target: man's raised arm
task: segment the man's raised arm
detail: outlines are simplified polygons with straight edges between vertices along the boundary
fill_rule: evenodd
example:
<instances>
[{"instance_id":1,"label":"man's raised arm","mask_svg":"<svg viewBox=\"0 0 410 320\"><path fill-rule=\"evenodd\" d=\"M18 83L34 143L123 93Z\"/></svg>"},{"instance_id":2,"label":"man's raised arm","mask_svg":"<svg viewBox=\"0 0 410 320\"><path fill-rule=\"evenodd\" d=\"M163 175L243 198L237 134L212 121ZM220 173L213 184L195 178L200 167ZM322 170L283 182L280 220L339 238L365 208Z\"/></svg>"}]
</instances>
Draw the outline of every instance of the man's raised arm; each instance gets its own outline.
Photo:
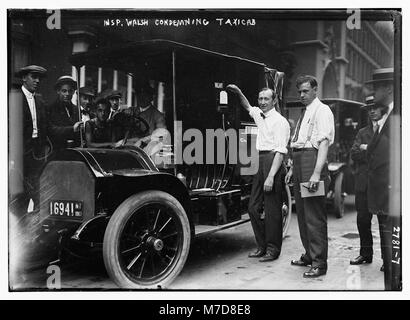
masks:
<instances>
[{"instance_id":1,"label":"man's raised arm","mask_svg":"<svg viewBox=\"0 0 410 320\"><path fill-rule=\"evenodd\" d=\"M241 106L245 108L249 113L251 106L248 100L245 96L240 89L240 88L233 84L229 84L226 88L227 90L238 95L240 102Z\"/></svg>"}]
</instances>

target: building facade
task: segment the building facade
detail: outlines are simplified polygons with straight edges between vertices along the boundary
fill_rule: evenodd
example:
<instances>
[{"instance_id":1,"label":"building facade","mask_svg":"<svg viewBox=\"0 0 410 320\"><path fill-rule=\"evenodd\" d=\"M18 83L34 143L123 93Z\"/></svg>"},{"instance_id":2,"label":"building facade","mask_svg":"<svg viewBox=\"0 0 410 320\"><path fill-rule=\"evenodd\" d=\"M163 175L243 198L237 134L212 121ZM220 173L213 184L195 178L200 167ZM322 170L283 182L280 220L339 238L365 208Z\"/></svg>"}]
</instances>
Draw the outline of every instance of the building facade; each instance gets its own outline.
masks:
<instances>
[{"instance_id":1,"label":"building facade","mask_svg":"<svg viewBox=\"0 0 410 320\"><path fill-rule=\"evenodd\" d=\"M63 10L58 12L42 10L10 10L9 15L9 80L10 88L20 85L20 80L14 77L14 72L24 65L31 64L38 64L47 68L48 72L40 90L46 101L51 102L54 98L53 86L56 79L65 73L79 79L80 86L87 85L93 86L98 93L108 89L120 90L123 94L122 104L127 107L135 104L132 76L118 70L100 69L84 66L78 74L68 61L71 54L109 45L114 46L130 41L153 39L168 39L261 62L286 73L285 96L289 99L297 99L294 83L295 74L311 74L316 76L319 82L319 97L335 97L362 101L369 92L364 83L371 75L373 69L393 66L393 21L362 20L359 28L349 28L346 22L348 15L342 11L327 13L310 11L306 12L276 11L189 11L183 12L161 11L152 12L130 11L101 11ZM51 18L60 19L60 28L49 29ZM118 25L118 20L129 25L124 27Z\"/></svg>"}]
</instances>

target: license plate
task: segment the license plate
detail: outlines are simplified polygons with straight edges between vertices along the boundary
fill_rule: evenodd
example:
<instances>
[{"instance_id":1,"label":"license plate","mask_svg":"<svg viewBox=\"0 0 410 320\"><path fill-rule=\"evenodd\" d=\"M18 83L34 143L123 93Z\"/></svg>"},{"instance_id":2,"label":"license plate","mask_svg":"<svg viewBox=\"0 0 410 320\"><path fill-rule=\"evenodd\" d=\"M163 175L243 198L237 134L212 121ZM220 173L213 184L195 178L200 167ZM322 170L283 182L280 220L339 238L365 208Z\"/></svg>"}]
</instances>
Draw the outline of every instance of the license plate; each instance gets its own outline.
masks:
<instances>
[{"instance_id":1,"label":"license plate","mask_svg":"<svg viewBox=\"0 0 410 320\"><path fill-rule=\"evenodd\" d=\"M50 203L49 210L50 216L67 217L79 218L82 217L83 202L79 201L57 200L51 200Z\"/></svg>"}]
</instances>

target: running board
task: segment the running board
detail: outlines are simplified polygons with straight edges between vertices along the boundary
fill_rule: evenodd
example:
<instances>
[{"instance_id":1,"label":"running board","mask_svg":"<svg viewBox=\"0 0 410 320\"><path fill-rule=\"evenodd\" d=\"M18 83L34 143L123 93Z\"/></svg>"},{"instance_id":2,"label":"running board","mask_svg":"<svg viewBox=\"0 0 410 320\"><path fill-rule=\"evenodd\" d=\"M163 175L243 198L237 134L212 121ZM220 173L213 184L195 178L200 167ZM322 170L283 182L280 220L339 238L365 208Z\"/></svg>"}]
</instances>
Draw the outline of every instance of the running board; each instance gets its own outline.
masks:
<instances>
[{"instance_id":1,"label":"running board","mask_svg":"<svg viewBox=\"0 0 410 320\"><path fill-rule=\"evenodd\" d=\"M229 228L240 225L249 221L250 221L250 219L248 214L243 214L245 215L242 215L240 220L235 221L222 225L215 226L211 225L195 225L195 238L203 237L204 236L211 234L215 232Z\"/></svg>"}]
</instances>

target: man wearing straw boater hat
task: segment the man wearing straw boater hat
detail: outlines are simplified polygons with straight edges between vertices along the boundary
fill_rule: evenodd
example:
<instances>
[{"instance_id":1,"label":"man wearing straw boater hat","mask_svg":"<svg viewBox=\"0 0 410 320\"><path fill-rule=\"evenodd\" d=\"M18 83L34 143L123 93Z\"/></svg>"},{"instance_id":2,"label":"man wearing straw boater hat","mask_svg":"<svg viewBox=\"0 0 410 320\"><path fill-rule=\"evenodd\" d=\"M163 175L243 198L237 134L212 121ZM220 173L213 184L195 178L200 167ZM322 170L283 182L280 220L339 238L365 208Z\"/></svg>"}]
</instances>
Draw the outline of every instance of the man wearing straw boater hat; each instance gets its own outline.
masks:
<instances>
[{"instance_id":1,"label":"man wearing straw boater hat","mask_svg":"<svg viewBox=\"0 0 410 320\"><path fill-rule=\"evenodd\" d=\"M367 191L369 211L373 214L377 214L380 226L381 247L383 259L385 290L391 290L392 286L392 221L391 212L389 212L389 192L391 188L391 183L389 175L390 165L390 155L389 150L391 142L390 135L391 117L389 116L393 109L393 91L394 87L393 82L393 68L383 68L374 71L372 79L366 83L373 84L374 96L374 103L381 107L382 116L377 122L374 134L367 148L367 158L369 167L368 176L368 189Z\"/></svg>"},{"instance_id":2,"label":"man wearing straw boater hat","mask_svg":"<svg viewBox=\"0 0 410 320\"><path fill-rule=\"evenodd\" d=\"M39 196L38 192L39 174L44 163L44 155L46 154L47 138L47 123L45 103L36 93L39 85L43 77L45 77L47 70L40 66L34 65L22 67L15 75L22 79L22 85L19 94L21 95L22 109L23 151L23 195L14 201L15 203L11 205L15 214L22 215L26 213L30 199L32 199L34 204L34 209L37 209L39 205ZM15 126L20 126L20 123L16 123Z\"/></svg>"},{"instance_id":3,"label":"man wearing straw boater hat","mask_svg":"<svg viewBox=\"0 0 410 320\"><path fill-rule=\"evenodd\" d=\"M50 135L51 135L53 146L56 151L69 147L75 147L80 145L80 130L82 122L79 117L78 107L71 102L74 93L77 88L77 82L70 76L61 76L56 82L54 87L57 94L57 99L50 105L49 110Z\"/></svg>"},{"instance_id":4,"label":"man wearing straw boater hat","mask_svg":"<svg viewBox=\"0 0 410 320\"><path fill-rule=\"evenodd\" d=\"M368 111L369 119L369 124L359 130L356 136L350 153L351 157L354 162L355 192L355 205L357 212L357 226L360 238L360 252L358 256L350 261L350 265L359 265L372 263L373 257L373 238L371 228L372 214L369 210L368 205L367 193L368 185L368 171L367 148L374 134L378 127L378 122L382 117L382 112L383 106L379 104L375 104L373 95L366 97L366 107Z\"/></svg>"}]
</instances>

